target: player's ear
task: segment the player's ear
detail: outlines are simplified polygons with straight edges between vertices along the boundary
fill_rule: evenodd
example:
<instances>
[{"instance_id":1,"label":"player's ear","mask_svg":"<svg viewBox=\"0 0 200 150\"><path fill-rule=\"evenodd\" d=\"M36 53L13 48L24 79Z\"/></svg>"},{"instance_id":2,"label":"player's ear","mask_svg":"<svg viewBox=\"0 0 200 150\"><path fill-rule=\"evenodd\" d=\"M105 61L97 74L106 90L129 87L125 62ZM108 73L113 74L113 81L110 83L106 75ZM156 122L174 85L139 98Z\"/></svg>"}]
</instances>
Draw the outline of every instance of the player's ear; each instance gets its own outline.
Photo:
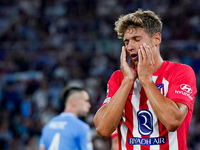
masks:
<instances>
[{"instance_id":1,"label":"player's ear","mask_svg":"<svg viewBox=\"0 0 200 150\"><path fill-rule=\"evenodd\" d=\"M153 37L154 41L154 45L158 46L159 44L160 46L161 40L161 33L157 32L158 33L155 33Z\"/></svg>"},{"instance_id":2,"label":"player's ear","mask_svg":"<svg viewBox=\"0 0 200 150\"><path fill-rule=\"evenodd\" d=\"M70 105L74 107L77 106L77 98L74 96L72 96L69 102L70 102Z\"/></svg>"}]
</instances>

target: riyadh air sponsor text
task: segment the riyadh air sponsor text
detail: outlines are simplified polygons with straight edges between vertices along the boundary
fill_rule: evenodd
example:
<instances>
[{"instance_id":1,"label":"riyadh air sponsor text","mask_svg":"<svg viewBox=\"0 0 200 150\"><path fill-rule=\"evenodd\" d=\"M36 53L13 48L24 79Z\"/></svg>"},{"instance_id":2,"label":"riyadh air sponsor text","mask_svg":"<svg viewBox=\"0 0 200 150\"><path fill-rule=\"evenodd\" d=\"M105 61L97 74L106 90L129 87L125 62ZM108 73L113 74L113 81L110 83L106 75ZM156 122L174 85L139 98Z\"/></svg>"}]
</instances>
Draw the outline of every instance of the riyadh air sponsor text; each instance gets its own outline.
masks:
<instances>
[{"instance_id":1,"label":"riyadh air sponsor text","mask_svg":"<svg viewBox=\"0 0 200 150\"><path fill-rule=\"evenodd\" d=\"M166 138L165 137L161 137L149 138L143 138L135 137L131 137L130 139L129 137L128 143L131 145L159 145L167 143L166 142Z\"/></svg>"}]
</instances>

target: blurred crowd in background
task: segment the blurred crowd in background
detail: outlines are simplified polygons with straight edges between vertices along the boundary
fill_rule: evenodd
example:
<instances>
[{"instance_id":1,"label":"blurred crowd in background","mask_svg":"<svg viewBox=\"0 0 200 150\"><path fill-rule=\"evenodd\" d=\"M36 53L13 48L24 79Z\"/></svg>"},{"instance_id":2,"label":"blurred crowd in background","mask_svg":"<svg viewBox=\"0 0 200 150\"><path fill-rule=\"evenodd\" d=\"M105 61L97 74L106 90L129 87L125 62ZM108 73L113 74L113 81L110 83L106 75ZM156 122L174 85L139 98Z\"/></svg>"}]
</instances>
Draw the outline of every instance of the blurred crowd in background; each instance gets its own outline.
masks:
<instances>
[{"instance_id":1,"label":"blurred crowd in background","mask_svg":"<svg viewBox=\"0 0 200 150\"><path fill-rule=\"evenodd\" d=\"M94 115L106 97L106 92L107 82L110 76L115 70L120 69L120 62L119 60L121 48L123 44L122 40L117 39L117 35L114 31L114 23L120 15L135 11L140 7L144 10L149 9L160 15L164 24L163 28L161 50L162 57L166 60L188 64L194 69L197 80L197 87L199 92L200 86L200 1L196 0L192 1L188 0L118 0L0 0L0 150L38 150L38 142L42 127L54 116L61 112L63 108L60 98L60 92L64 86L82 86L89 90L91 98L91 103L92 107L88 116L82 119L91 126L92 132L94 150L110 150L110 139L104 139L98 136L94 127L93 120ZM199 150L200 144L200 93L197 93L194 108L194 114L191 123L188 138L188 150Z\"/></svg>"}]
</instances>

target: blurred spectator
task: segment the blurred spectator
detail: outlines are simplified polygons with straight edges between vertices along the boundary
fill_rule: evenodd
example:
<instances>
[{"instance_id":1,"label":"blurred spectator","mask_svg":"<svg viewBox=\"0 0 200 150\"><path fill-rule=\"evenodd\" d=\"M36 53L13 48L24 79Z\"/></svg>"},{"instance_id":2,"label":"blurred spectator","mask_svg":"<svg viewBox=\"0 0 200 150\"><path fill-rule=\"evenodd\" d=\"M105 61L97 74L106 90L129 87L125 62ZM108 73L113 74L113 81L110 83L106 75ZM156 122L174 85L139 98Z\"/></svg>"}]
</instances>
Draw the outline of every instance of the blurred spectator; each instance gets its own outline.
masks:
<instances>
[{"instance_id":1,"label":"blurred spectator","mask_svg":"<svg viewBox=\"0 0 200 150\"><path fill-rule=\"evenodd\" d=\"M3 108L4 108L10 111L10 112L14 114L15 112L19 112L19 108L21 99L20 99L19 95L16 90L15 85L15 83L11 81L9 82L5 85L5 89L3 90L2 99L2 104Z\"/></svg>"}]
</instances>

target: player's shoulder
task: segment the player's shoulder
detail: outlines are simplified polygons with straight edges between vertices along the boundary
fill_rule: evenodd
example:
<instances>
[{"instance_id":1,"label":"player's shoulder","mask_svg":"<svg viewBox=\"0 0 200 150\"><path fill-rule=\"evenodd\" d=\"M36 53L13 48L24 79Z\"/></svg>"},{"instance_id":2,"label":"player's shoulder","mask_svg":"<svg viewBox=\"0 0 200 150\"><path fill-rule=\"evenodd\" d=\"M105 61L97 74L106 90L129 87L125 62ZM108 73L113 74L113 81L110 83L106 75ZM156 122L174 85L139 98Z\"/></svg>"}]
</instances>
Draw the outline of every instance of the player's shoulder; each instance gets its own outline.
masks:
<instances>
[{"instance_id":1,"label":"player's shoulder","mask_svg":"<svg viewBox=\"0 0 200 150\"><path fill-rule=\"evenodd\" d=\"M194 72L191 66L188 66L190 65L180 63L167 61L169 68L175 72L176 73L180 73L178 72L183 73L194 73Z\"/></svg>"},{"instance_id":2,"label":"player's shoulder","mask_svg":"<svg viewBox=\"0 0 200 150\"><path fill-rule=\"evenodd\" d=\"M112 76L119 76L123 75L123 74L121 70L117 70L113 72Z\"/></svg>"},{"instance_id":3,"label":"player's shoulder","mask_svg":"<svg viewBox=\"0 0 200 150\"><path fill-rule=\"evenodd\" d=\"M87 127L88 125L88 124L75 116L74 114L70 113L61 113L61 114L53 119L54 121L59 120L67 120L69 122L73 123L74 128L76 126L78 128L83 127Z\"/></svg>"},{"instance_id":4,"label":"player's shoulder","mask_svg":"<svg viewBox=\"0 0 200 150\"><path fill-rule=\"evenodd\" d=\"M62 113L60 114L59 114L53 117L48 121L44 127L48 126L50 123L60 121L65 121L67 119L65 118L64 118L62 114L64 114Z\"/></svg>"},{"instance_id":5,"label":"player's shoulder","mask_svg":"<svg viewBox=\"0 0 200 150\"><path fill-rule=\"evenodd\" d=\"M89 125L85 122L82 120L77 118L77 123L80 128L85 128L89 129Z\"/></svg>"},{"instance_id":6,"label":"player's shoulder","mask_svg":"<svg viewBox=\"0 0 200 150\"><path fill-rule=\"evenodd\" d=\"M117 70L114 72L113 73L110 78L108 82L109 85L114 85L112 86L117 85L117 88L119 86L124 78L123 79L123 74L121 70Z\"/></svg>"},{"instance_id":7,"label":"player's shoulder","mask_svg":"<svg viewBox=\"0 0 200 150\"><path fill-rule=\"evenodd\" d=\"M49 124L55 120L57 120L55 119L59 116L55 116L52 118L44 125L42 130L45 131L43 130L48 130L49 126Z\"/></svg>"},{"instance_id":8,"label":"player's shoulder","mask_svg":"<svg viewBox=\"0 0 200 150\"><path fill-rule=\"evenodd\" d=\"M59 115L57 115L53 117L46 123L47 124L44 126L49 126L47 125L51 123L51 122L59 119Z\"/></svg>"},{"instance_id":9,"label":"player's shoulder","mask_svg":"<svg viewBox=\"0 0 200 150\"><path fill-rule=\"evenodd\" d=\"M112 79L123 80L123 74L121 70L115 70L117 71L113 72L113 74L112 74L110 79Z\"/></svg>"},{"instance_id":10,"label":"player's shoulder","mask_svg":"<svg viewBox=\"0 0 200 150\"><path fill-rule=\"evenodd\" d=\"M167 64L171 67L191 67L189 65L177 62L166 61L164 62L169 63Z\"/></svg>"}]
</instances>

